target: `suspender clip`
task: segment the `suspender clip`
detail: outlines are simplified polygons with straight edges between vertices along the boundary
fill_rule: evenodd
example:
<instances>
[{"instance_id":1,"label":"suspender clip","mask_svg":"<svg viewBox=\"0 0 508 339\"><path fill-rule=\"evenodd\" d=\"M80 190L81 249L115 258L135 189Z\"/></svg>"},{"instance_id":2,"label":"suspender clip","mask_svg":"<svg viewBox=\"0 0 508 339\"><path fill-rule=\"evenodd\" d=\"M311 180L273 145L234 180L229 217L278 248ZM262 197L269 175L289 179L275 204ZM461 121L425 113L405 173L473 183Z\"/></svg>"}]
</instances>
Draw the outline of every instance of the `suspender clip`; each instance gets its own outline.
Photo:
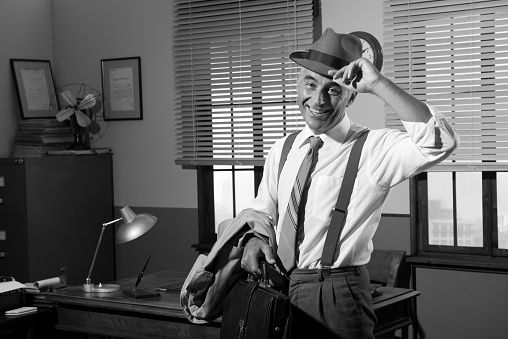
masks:
<instances>
[{"instance_id":1,"label":"suspender clip","mask_svg":"<svg viewBox=\"0 0 508 339\"><path fill-rule=\"evenodd\" d=\"M331 272L331 267L326 265L322 265L321 268L318 269L318 277L319 281L323 281L325 276L330 276Z\"/></svg>"},{"instance_id":2,"label":"suspender clip","mask_svg":"<svg viewBox=\"0 0 508 339\"><path fill-rule=\"evenodd\" d=\"M345 214L347 213L347 210L340 209L340 208L335 207L331 210L334 211L341 212Z\"/></svg>"}]
</instances>

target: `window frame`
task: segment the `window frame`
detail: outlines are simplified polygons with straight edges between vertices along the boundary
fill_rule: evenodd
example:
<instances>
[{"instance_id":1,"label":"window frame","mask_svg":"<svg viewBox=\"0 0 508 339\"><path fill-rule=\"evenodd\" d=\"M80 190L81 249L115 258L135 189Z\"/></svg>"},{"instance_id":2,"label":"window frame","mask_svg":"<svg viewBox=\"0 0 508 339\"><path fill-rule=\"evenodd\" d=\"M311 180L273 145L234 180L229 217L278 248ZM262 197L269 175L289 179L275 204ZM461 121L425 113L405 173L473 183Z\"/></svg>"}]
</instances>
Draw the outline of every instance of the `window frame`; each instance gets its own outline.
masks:
<instances>
[{"instance_id":1,"label":"window frame","mask_svg":"<svg viewBox=\"0 0 508 339\"><path fill-rule=\"evenodd\" d=\"M427 172L422 173L410 179L410 193L411 201L410 205L411 249L411 256L408 260L415 263L422 263L459 269L465 269L495 271L508 271L508 250L497 248L498 231L497 214L497 184L496 177L497 171L483 171L482 176L482 200L483 222L483 247L433 245L429 244L428 198L427 194L428 188ZM454 224L457 216L454 211Z\"/></svg>"},{"instance_id":2,"label":"window frame","mask_svg":"<svg viewBox=\"0 0 508 339\"><path fill-rule=\"evenodd\" d=\"M215 232L215 210L214 187L214 171L230 171L226 169L215 170L213 165L197 165L198 199L198 226L199 242L190 246L195 249L200 253L208 253L217 239L217 235ZM253 169L243 169L240 171L253 171L254 177L254 194L257 195L259 185L261 181L263 173L263 166L254 166ZM232 172L237 171L233 165L231 169ZM234 174L232 177L234 190Z\"/></svg>"}]
</instances>

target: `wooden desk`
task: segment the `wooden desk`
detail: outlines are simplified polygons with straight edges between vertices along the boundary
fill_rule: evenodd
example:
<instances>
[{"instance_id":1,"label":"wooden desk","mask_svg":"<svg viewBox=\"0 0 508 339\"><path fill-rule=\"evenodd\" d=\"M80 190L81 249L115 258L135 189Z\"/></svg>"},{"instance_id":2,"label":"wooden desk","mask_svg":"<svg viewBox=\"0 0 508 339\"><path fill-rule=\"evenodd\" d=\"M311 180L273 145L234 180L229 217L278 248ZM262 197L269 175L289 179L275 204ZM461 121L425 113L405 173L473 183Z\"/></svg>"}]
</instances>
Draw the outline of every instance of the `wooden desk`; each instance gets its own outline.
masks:
<instances>
[{"instance_id":1,"label":"wooden desk","mask_svg":"<svg viewBox=\"0 0 508 339\"><path fill-rule=\"evenodd\" d=\"M383 292L383 294L373 298L374 310L377 317L377 323L374 332L375 338L382 338L393 335L393 332L399 329L407 328L408 326L412 325L413 311L412 303L420 293L411 289L407 289L388 287L380 287L379 290ZM407 333L403 333L403 337L406 337Z\"/></svg>"},{"instance_id":2,"label":"wooden desk","mask_svg":"<svg viewBox=\"0 0 508 339\"><path fill-rule=\"evenodd\" d=\"M58 316L56 328L60 330L130 338L189 338L204 339L211 338L215 339L219 337L220 321L201 325L192 324L185 317L180 307L179 292L168 293L161 292L161 298L151 299L133 299L122 296L121 292L105 293L85 293L81 290L81 286L75 286L68 290L57 292L40 293L39 298L44 298L57 304ZM388 288L379 288L384 292L381 296L374 298L374 308L379 320L375 330L376 338L381 338L388 333L407 326L411 325L410 310L410 303L419 293L408 289ZM182 281L187 277L187 271L162 271L145 275L139 287L155 291L157 287ZM133 289L136 277L116 281L123 289Z\"/></svg>"}]
</instances>

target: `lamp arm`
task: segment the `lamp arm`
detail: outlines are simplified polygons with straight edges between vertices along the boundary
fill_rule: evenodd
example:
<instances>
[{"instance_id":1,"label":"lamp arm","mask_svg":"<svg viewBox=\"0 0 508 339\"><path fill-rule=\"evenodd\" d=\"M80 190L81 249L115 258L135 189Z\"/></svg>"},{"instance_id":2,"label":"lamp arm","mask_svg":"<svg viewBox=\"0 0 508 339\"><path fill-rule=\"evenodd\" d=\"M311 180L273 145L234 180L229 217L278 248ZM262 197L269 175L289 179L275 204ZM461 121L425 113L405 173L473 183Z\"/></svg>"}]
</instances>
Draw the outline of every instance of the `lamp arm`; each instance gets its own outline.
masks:
<instances>
[{"instance_id":1,"label":"lamp arm","mask_svg":"<svg viewBox=\"0 0 508 339\"><path fill-rule=\"evenodd\" d=\"M96 248L93 258L92 262L88 275L86 279L86 283L89 284L91 283L91 275L95 262L102 239L105 228L109 225L117 222L121 220L122 220L122 218L118 218L118 219L105 223L103 223L100 235Z\"/></svg>"}]
</instances>

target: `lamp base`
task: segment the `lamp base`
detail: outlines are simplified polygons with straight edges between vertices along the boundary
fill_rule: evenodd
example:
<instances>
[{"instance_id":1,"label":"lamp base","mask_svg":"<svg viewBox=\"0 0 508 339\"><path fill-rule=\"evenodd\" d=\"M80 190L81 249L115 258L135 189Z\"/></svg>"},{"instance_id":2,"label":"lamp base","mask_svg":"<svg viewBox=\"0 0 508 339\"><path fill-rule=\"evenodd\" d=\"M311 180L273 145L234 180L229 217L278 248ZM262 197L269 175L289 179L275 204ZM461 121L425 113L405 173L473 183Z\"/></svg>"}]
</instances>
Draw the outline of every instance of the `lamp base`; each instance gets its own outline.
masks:
<instances>
[{"instance_id":1,"label":"lamp base","mask_svg":"<svg viewBox=\"0 0 508 339\"><path fill-rule=\"evenodd\" d=\"M119 291L120 290L120 286L116 284L99 284L99 285L94 288L93 287L93 292L103 293L107 293Z\"/></svg>"},{"instance_id":2,"label":"lamp base","mask_svg":"<svg viewBox=\"0 0 508 339\"><path fill-rule=\"evenodd\" d=\"M89 293L93 292L102 293L106 293L115 292L120 290L120 286L115 284L101 284L97 285L93 284L90 284L86 283L88 284L83 284L82 290L85 292Z\"/></svg>"},{"instance_id":3,"label":"lamp base","mask_svg":"<svg viewBox=\"0 0 508 339\"><path fill-rule=\"evenodd\" d=\"M136 299L160 297L160 293L151 291L145 289L139 288L135 288L131 290L124 290L122 293L124 296Z\"/></svg>"}]
</instances>

